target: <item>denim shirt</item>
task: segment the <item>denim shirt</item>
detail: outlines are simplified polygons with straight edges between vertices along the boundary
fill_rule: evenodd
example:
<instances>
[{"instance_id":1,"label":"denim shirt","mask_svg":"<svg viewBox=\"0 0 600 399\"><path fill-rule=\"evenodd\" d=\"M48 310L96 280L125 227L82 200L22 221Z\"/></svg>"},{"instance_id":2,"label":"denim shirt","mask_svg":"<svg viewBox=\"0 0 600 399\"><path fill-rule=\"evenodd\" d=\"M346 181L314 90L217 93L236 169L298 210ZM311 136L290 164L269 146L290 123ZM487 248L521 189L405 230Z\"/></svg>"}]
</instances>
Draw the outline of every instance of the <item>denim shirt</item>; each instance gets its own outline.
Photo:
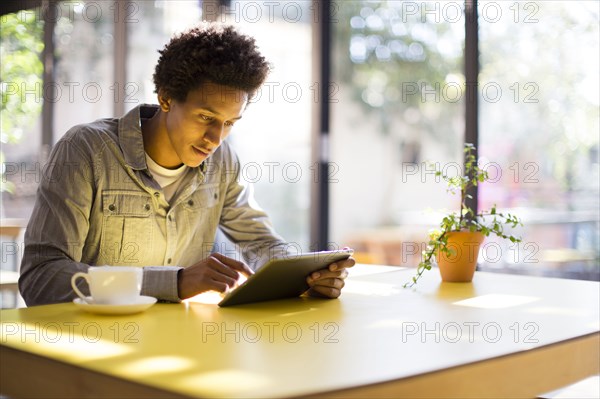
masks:
<instances>
[{"instance_id":1,"label":"denim shirt","mask_svg":"<svg viewBox=\"0 0 600 399\"><path fill-rule=\"evenodd\" d=\"M165 301L178 301L177 275L179 271L208 257L213 250L218 227L236 247L218 251L232 257L241 252L245 261L255 269L286 244L274 230L267 216L253 200L251 187L241 180L239 160L226 141L199 167L188 169L178 190L168 204L160 185L152 178L146 163L140 119L151 118L159 107L152 105L140 105L121 118L103 119L71 128L54 147L43 171L34 209L25 234L25 245L19 282L20 291L28 306L69 301L75 298L70 281L73 274L97 265L123 265L144 267L142 293ZM80 290L88 294L87 284L80 280Z\"/></svg>"}]
</instances>

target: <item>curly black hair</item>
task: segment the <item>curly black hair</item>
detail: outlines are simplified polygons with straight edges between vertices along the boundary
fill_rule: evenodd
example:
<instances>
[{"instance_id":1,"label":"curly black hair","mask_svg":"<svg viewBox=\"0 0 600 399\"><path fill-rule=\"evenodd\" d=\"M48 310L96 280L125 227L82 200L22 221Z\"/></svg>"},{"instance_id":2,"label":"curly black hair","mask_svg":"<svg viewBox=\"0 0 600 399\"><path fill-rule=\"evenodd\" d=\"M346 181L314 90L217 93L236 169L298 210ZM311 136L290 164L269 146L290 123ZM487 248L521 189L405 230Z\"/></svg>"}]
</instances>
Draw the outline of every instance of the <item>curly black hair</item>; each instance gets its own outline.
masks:
<instances>
[{"instance_id":1,"label":"curly black hair","mask_svg":"<svg viewBox=\"0 0 600 399\"><path fill-rule=\"evenodd\" d=\"M253 38L239 33L231 26L214 23L206 23L173 37L163 50L159 50L160 56L153 77L156 93L160 91L168 97L181 102L185 101L190 90L197 89L203 83L209 82L230 87L247 92L251 98L265 80L270 70L270 66L264 57L260 54Z\"/></svg>"}]
</instances>

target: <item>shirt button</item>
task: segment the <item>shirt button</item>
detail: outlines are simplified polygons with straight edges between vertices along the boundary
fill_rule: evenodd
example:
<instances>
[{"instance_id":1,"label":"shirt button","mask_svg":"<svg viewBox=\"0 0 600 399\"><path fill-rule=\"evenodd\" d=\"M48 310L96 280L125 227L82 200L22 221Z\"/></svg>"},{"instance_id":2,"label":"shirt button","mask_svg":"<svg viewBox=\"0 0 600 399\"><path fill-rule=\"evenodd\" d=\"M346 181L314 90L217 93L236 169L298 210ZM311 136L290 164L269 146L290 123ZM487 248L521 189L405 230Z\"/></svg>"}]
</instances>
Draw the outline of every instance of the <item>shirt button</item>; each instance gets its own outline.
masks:
<instances>
[{"instance_id":1,"label":"shirt button","mask_svg":"<svg viewBox=\"0 0 600 399\"><path fill-rule=\"evenodd\" d=\"M189 200L188 203L189 206L193 206L194 204L193 200Z\"/></svg>"},{"instance_id":2,"label":"shirt button","mask_svg":"<svg viewBox=\"0 0 600 399\"><path fill-rule=\"evenodd\" d=\"M218 194L216 193L214 193L214 199L216 200L218 198Z\"/></svg>"},{"instance_id":3,"label":"shirt button","mask_svg":"<svg viewBox=\"0 0 600 399\"><path fill-rule=\"evenodd\" d=\"M168 258L167 263L170 264L171 264L172 259L170 258Z\"/></svg>"},{"instance_id":4,"label":"shirt button","mask_svg":"<svg viewBox=\"0 0 600 399\"><path fill-rule=\"evenodd\" d=\"M115 211L116 207L114 204L110 204L108 207L109 211Z\"/></svg>"},{"instance_id":5,"label":"shirt button","mask_svg":"<svg viewBox=\"0 0 600 399\"><path fill-rule=\"evenodd\" d=\"M150 209L150 205L148 204L146 204L144 208L145 208L145 210L149 211Z\"/></svg>"}]
</instances>

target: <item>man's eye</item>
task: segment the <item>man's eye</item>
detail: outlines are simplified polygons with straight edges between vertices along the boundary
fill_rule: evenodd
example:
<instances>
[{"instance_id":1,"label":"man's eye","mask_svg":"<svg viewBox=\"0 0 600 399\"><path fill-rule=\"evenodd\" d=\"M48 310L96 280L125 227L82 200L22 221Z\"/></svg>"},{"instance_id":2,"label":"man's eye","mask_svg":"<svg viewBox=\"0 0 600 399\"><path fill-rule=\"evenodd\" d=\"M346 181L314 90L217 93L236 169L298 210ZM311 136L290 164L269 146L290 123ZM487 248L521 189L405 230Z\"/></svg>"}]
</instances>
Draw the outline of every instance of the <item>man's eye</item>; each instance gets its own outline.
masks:
<instances>
[{"instance_id":1,"label":"man's eye","mask_svg":"<svg viewBox=\"0 0 600 399\"><path fill-rule=\"evenodd\" d=\"M226 121L225 124L227 126L231 127L233 126L235 122L230 121Z\"/></svg>"},{"instance_id":2,"label":"man's eye","mask_svg":"<svg viewBox=\"0 0 600 399\"><path fill-rule=\"evenodd\" d=\"M200 118L206 121L211 121L213 118L209 116L205 115L202 115L201 113Z\"/></svg>"}]
</instances>

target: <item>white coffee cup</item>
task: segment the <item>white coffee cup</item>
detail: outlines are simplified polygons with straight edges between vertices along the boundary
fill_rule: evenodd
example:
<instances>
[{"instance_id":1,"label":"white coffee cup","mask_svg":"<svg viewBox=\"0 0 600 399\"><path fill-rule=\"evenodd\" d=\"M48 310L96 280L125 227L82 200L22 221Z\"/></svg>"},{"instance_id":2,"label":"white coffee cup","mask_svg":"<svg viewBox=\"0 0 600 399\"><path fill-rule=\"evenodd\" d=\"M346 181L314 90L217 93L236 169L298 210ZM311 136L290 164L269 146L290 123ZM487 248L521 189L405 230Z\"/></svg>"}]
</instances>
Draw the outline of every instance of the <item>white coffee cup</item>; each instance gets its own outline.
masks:
<instances>
[{"instance_id":1,"label":"white coffee cup","mask_svg":"<svg viewBox=\"0 0 600 399\"><path fill-rule=\"evenodd\" d=\"M141 289L143 272L141 268L137 267L117 266L93 266L88 269L88 273L79 272L74 274L71 280L71 284L75 292L84 302L92 304L108 304L112 305L129 304L134 304L139 297ZM76 282L77 278L84 278L88 283L92 300L84 295L77 287Z\"/></svg>"}]
</instances>

